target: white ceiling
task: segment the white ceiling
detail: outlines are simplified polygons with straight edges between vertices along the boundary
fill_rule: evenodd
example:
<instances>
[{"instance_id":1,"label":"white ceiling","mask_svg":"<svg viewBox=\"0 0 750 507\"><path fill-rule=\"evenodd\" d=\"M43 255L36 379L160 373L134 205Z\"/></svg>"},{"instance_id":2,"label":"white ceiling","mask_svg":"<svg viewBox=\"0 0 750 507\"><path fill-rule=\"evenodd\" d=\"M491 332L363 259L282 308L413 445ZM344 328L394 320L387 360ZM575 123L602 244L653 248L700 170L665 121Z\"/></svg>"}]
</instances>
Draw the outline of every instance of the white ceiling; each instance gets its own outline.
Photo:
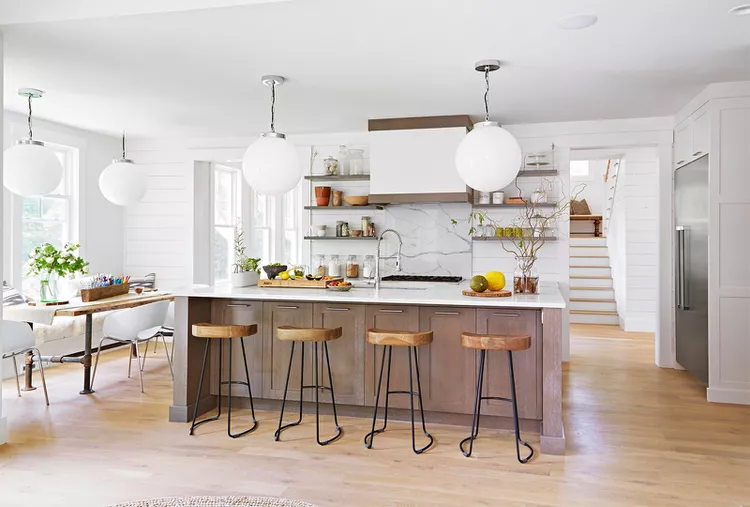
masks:
<instances>
[{"instance_id":1,"label":"white ceiling","mask_svg":"<svg viewBox=\"0 0 750 507\"><path fill-rule=\"evenodd\" d=\"M287 2L165 13L5 26L5 107L22 113L25 104L14 92L20 86L43 88L48 94L34 106L39 117L93 130L116 134L125 126L133 137L158 137L250 135L268 128L270 92L258 82L262 74L272 73L285 75L289 82L278 90L277 129L290 133L365 130L367 118L468 113L482 117L483 78L472 69L475 60L494 57L508 64L492 76L491 112L502 124L672 115L710 82L750 80L750 16L732 17L726 13L738 0L409 0L294 0ZM561 31L554 24L560 16L583 12L598 14L600 23L584 31Z\"/></svg>"}]
</instances>

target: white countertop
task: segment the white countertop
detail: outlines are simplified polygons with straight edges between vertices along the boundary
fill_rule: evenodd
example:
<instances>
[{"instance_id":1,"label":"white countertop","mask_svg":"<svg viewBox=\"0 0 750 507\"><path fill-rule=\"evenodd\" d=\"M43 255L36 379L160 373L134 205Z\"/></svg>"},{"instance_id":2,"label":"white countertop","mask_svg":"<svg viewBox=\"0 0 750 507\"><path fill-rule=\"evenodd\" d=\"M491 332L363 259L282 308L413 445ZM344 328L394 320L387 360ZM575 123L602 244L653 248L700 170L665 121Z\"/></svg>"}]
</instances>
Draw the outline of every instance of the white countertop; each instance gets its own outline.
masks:
<instances>
[{"instance_id":1,"label":"white countertop","mask_svg":"<svg viewBox=\"0 0 750 507\"><path fill-rule=\"evenodd\" d=\"M515 295L503 298L487 298L463 296L461 291L468 288L468 281L460 284L442 283L412 283L384 282L378 291L359 282L349 292L337 292L324 289L314 289L251 287L237 288L229 285L211 286L202 285L177 289L172 292L175 297L196 297L243 300L312 302L383 304L403 304L433 306L454 306L496 308L506 307L538 309L543 308L556 308L563 309L566 305L557 283L540 283L540 295Z\"/></svg>"}]
</instances>

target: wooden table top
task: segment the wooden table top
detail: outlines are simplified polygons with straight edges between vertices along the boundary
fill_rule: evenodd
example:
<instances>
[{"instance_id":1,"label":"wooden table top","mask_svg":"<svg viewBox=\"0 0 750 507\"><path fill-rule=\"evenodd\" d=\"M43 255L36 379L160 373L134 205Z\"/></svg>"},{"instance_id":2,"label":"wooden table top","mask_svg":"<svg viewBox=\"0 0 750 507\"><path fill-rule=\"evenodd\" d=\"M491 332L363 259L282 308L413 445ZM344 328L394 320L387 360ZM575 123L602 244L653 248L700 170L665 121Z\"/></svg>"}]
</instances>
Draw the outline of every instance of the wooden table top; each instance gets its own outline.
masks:
<instances>
[{"instance_id":1,"label":"wooden table top","mask_svg":"<svg viewBox=\"0 0 750 507\"><path fill-rule=\"evenodd\" d=\"M172 301L174 298L172 294L162 294L153 295L135 295L131 298L106 299L96 303L90 303L77 307L66 307L56 311L55 316L73 317L114 310L132 308L160 301Z\"/></svg>"}]
</instances>

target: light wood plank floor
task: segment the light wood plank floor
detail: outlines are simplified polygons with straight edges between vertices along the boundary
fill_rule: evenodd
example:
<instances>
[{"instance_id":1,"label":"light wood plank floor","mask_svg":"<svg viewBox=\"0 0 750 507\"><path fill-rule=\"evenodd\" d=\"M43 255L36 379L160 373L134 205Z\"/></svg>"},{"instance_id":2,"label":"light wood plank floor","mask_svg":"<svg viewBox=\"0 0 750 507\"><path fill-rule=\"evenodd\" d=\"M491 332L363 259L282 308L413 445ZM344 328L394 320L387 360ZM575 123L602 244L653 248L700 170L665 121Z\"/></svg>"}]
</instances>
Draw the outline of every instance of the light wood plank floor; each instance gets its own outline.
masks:
<instances>
[{"instance_id":1,"label":"light wood plank floor","mask_svg":"<svg viewBox=\"0 0 750 507\"><path fill-rule=\"evenodd\" d=\"M224 421L205 425L191 438L186 425L166 423L171 387L161 348L147 360L145 373L146 395L139 392L137 376L126 379L126 354L120 350L103 356L94 396L78 396L82 372L72 365L50 369L48 377L52 407L45 407L41 390L16 398L13 381L3 383L4 405L8 419L10 444L0 447L0 506L101 506L123 501L175 495L224 494L269 495L305 500L324 506L606 506L750 506L750 407L707 404L703 388L684 372L657 369L653 364L653 336L646 334L626 334L607 326L575 326L572 342L572 361L566 369L565 408L569 452L566 457L542 456L525 466L516 462L510 433L484 430L471 459L464 458L456 447L467 429L432 425L438 446L421 457L410 453L408 425L396 422L390 431L376 438L374 451L364 449L361 438L370 429L367 420L343 419L344 439L323 449L314 443L314 419L307 417L308 424L285 432L280 443L272 440L277 414L260 412L258 431L236 441L227 437ZM529 436L531 443L537 448L538 437ZM236 422L247 422L246 411Z\"/></svg>"}]
</instances>

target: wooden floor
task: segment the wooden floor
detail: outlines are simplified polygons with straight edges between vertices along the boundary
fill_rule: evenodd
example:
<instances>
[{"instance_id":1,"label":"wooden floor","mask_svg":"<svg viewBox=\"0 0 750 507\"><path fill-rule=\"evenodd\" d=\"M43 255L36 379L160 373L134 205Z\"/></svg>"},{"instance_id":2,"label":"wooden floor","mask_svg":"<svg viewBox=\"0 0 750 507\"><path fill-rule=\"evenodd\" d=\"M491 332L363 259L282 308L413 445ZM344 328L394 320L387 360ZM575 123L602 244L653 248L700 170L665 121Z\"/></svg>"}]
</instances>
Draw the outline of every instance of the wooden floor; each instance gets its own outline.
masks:
<instances>
[{"instance_id":1,"label":"wooden floor","mask_svg":"<svg viewBox=\"0 0 750 507\"><path fill-rule=\"evenodd\" d=\"M704 389L685 372L657 369L653 364L653 336L646 334L626 334L608 326L577 326L573 328L572 361L566 369L565 394L566 434L570 450L566 457L542 456L526 465L517 464L509 433L485 431L475 445L475 458L463 458L457 446L467 429L438 425L429 428L438 441L435 449L417 457L410 452L408 426L400 422L375 439L375 449L367 451L361 439L369 429L367 421L343 419L344 439L322 449L314 443L314 419L307 417L308 424L285 432L280 443L272 440L277 414L260 412L257 432L236 440L226 437L225 421L206 424L191 438L186 425L166 422L171 390L168 371L161 355L149 356L145 371L146 395L139 392L137 376L126 379L126 355L122 352L107 353L97 377L95 396L78 396L82 372L71 364L48 371L51 407L44 406L41 389L17 399L13 382L3 383L4 405L8 419L10 444L0 447L0 506L104 506L116 502L165 496L240 494L276 496L305 500L322 506L637 506L750 506L750 407L707 404ZM237 425L247 422L246 412L237 418ZM529 436L535 448L539 437Z\"/></svg>"}]
</instances>

